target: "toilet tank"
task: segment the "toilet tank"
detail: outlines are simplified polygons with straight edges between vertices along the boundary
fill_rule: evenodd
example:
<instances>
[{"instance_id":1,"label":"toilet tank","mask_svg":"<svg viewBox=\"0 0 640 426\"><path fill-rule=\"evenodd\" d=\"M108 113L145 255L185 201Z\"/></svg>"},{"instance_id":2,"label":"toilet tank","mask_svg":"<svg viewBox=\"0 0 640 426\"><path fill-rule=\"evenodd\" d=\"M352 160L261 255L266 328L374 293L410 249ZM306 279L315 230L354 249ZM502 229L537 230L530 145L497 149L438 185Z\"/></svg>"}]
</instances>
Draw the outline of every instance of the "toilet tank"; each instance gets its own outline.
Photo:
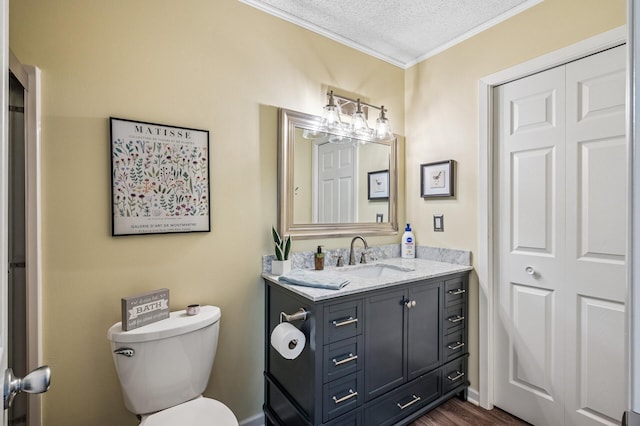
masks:
<instances>
[{"instance_id":1,"label":"toilet tank","mask_svg":"<svg viewBox=\"0 0 640 426\"><path fill-rule=\"evenodd\" d=\"M112 355L120 382L125 405L130 412L142 415L162 410L190 400L202 394L207 386L216 351L221 313L219 308L214 306L202 306L198 315L188 316L184 310L170 313L169 318L129 331L123 331L119 321L108 330L108 338L111 342Z\"/></svg>"}]
</instances>

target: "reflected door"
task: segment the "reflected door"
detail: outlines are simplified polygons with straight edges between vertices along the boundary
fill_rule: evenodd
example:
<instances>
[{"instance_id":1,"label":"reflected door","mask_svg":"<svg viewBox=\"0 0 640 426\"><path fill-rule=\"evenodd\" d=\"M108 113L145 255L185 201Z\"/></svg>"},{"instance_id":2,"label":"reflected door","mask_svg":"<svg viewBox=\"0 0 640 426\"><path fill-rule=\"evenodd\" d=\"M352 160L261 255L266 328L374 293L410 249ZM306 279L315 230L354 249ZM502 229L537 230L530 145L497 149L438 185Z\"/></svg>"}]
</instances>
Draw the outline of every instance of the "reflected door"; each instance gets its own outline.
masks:
<instances>
[{"instance_id":1,"label":"reflected door","mask_svg":"<svg viewBox=\"0 0 640 426\"><path fill-rule=\"evenodd\" d=\"M357 213L356 209L357 165L356 148L350 144L335 144L327 142L317 145L315 165L317 172L313 174L317 180L314 184L314 223L352 223L356 222Z\"/></svg>"}]
</instances>

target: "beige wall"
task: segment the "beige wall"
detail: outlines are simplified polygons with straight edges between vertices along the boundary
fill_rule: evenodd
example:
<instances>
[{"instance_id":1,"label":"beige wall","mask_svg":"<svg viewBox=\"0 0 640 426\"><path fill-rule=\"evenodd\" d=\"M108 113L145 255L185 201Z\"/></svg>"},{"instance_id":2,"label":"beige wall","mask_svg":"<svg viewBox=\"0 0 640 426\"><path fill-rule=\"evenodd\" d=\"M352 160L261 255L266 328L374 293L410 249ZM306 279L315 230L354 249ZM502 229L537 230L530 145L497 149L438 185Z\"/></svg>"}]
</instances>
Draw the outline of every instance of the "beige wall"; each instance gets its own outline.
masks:
<instances>
[{"instance_id":1,"label":"beige wall","mask_svg":"<svg viewBox=\"0 0 640 426\"><path fill-rule=\"evenodd\" d=\"M405 80L406 118L406 219L411 223L418 244L433 246L472 250L474 265L477 259L478 131L478 79L561 48L626 23L626 0L544 0L544 2L440 54L422 62L407 71ZM449 159L457 161L456 194L455 199L420 199L420 164ZM472 387L478 389L478 290L477 275L473 272L471 281L470 308L470 378ZM433 214L444 214L444 232L433 232Z\"/></svg>"},{"instance_id":2,"label":"beige wall","mask_svg":"<svg viewBox=\"0 0 640 426\"><path fill-rule=\"evenodd\" d=\"M387 104L397 132L403 133L404 71L232 0L121 0L99 1L65 0L11 0L10 5L10 47L23 63L40 66L43 77L43 240L44 362L53 368L52 388L44 397L44 425L136 425L136 419L124 409L106 335L108 327L120 319L120 298L160 287L171 289L171 309L179 309L193 302L219 305L223 313L217 358L206 395L226 402L241 420L261 412L263 397L263 284L260 278L262 255L272 253L270 229L276 222L276 116L271 105L318 114L325 101L326 86L359 94L377 104ZM210 130L212 231L207 233L121 237L110 237L110 187L109 116ZM317 241L294 241L293 250L312 249ZM348 240L323 241L327 248L346 247ZM395 238L372 238L373 242L394 242Z\"/></svg>"},{"instance_id":3,"label":"beige wall","mask_svg":"<svg viewBox=\"0 0 640 426\"><path fill-rule=\"evenodd\" d=\"M179 4L172 0L151 0L95 2L76 0L10 0L10 47L22 62L39 66L43 72L43 210L44 362L53 367L53 389L44 396L44 425L133 425L138 422L124 409L106 337L106 329L119 318L119 298L160 287L170 287L173 310L194 302L219 305L223 312L219 349L207 395L224 401L241 420L261 411L262 398L263 340L263 285L260 279L260 256L271 253L269 228L276 220L276 114L271 105L317 114L328 86L361 95L372 103L388 105L395 132L407 136L398 153L406 162L406 175L400 170L400 222L411 221L418 244L476 250L477 184L477 79L625 23L625 0L550 0L405 71L352 50L232 0L188 0ZM109 211L109 115L211 130L211 164L212 233L111 238ZM419 197L419 164L452 158L458 162L456 197L451 200L424 200ZM471 383L477 388L477 277L472 276ZM432 233L432 215L445 214L445 233ZM294 241L293 250L312 250L317 241ZM326 248L346 247L347 239L322 240ZM399 236L370 238L372 244L399 242Z\"/></svg>"}]
</instances>

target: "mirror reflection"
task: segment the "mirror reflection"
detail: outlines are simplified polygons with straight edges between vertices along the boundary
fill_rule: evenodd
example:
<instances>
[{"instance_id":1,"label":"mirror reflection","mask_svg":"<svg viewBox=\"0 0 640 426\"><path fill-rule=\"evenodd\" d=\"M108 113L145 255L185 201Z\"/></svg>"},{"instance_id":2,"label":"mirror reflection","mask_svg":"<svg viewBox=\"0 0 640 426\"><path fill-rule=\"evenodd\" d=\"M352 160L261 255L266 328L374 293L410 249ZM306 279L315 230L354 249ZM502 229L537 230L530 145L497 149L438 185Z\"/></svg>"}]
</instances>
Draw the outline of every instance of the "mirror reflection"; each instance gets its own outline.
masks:
<instances>
[{"instance_id":1,"label":"mirror reflection","mask_svg":"<svg viewBox=\"0 0 640 426\"><path fill-rule=\"evenodd\" d=\"M365 142L336 135L316 132L321 117L280 109L279 204L280 228L287 234L302 236L336 236L356 233L373 234L397 233L396 206L396 140L373 142Z\"/></svg>"}]
</instances>

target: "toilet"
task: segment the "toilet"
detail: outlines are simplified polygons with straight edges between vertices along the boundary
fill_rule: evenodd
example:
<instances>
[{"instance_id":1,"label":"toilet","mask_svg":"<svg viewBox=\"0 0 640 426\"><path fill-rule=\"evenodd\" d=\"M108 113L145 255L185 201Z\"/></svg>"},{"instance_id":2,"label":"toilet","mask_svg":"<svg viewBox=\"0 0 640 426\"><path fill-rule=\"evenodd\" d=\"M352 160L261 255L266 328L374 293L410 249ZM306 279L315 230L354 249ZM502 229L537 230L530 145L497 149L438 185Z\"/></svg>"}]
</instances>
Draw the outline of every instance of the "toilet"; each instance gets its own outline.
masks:
<instances>
[{"instance_id":1,"label":"toilet","mask_svg":"<svg viewBox=\"0 0 640 426\"><path fill-rule=\"evenodd\" d=\"M201 396L207 385L216 352L221 314L220 308L213 306L202 306L196 315L187 315L185 310L170 313L169 318L128 331L123 331L120 322L113 325L108 331L108 338L111 342L112 355L119 379L126 408L141 419L140 426L174 426L180 424L195 426L238 426L238 421L230 409L220 402Z\"/></svg>"}]
</instances>

